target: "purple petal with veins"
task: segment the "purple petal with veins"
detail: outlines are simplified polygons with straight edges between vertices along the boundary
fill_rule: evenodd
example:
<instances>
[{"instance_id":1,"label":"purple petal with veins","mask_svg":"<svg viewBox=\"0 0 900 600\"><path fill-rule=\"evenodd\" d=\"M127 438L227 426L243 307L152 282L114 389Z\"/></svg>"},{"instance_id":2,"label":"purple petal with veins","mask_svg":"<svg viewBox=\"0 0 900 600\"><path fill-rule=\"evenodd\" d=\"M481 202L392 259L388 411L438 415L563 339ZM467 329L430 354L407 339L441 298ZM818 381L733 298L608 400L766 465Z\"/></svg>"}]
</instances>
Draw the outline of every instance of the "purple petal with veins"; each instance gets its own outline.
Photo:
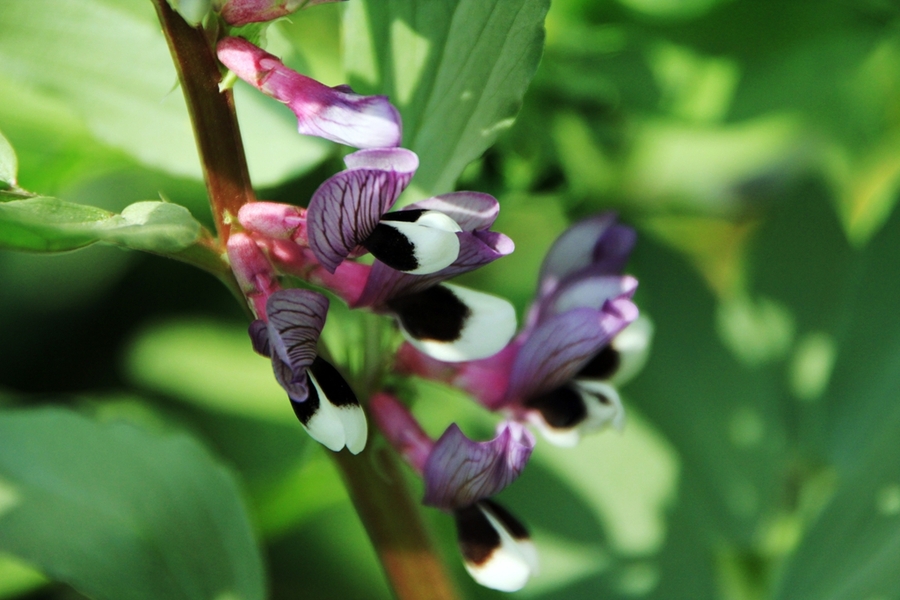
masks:
<instances>
[{"instance_id":1,"label":"purple petal with veins","mask_svg":"<svg viewBox=\"0 0 900 600\"><path fill-rule=\"evenodd\" d=\"M542 265L539 278L540 284L539 294L543 295L554 291L562 280L587 267L592 267L592 272L600 274L619 274L627 261L636 239L635 231L629 227L616 224L616 216L613 212L604 214L577 223L571 227L558 238L549 251Z\"/></svg>"},{"instance_id":2,"label":"purple petal with veins","mask_svg":"<svg viewBox=\"0 0 900 600\"><path fill-rule=\"evenodd\" d=\"M268 327L265 321L261 319L255 319L250 325L248 331L254 351L263 356L271 359L271 347L269 342Z\"/></svg>"},{"instance_id":3,"label":"purple petal with veins","mask_svg":"<svg viewBox=\"0 0 900 600\"><path fill-rule=\"evenodd\" d=\"M373 232L381 217L393 204L411 179L418 165L416 154L404 149L361 150L345 158L348 169L338 173L324 182L313 195L307 211L307 224L310 247L319 261L329 272L334 273L338 266L364 240Z\"/></svg>"},{"instance_id":4,"label":"purple petal with veins","mask_svg":"<svg viewBox=\"0 0 900 600\"><path fill-rule=\"evenodd\" d=\"M272 294L267 303L268 335L272 350L276 376L293 384L302 384L305 390L306 369L311 365L317 354L317 341L324 326L328 307L328 299L318 293L300 289L287 289ZM284 364L292 376L279 375L278 362Z\"/></svg>"},{"instance_id":5,"label":"purple petal with veins","mask_svg":"<svg viewBox=\"0 0 900 600\"><path fill-rule=\"evenodd\" d=\"M582 367L614 337L638 316L638 310L628 296L608 300L600 311L590 308L578 308L551 317L543 321L528 335L516 357L510 378L510 384L507 394L507 402L522 401L558 387L573 378Z\"/></svg>"},{"instance_id":6,"label":"purple petal with veins","mask_svg":"<svg viewBox=\"0 0 900 600\"><path fill-rule=\"evenodd\" d=\"M600 275L592 275L581 273L576 277L572 277L564 281L554 293L538 301L541 320L549 315L558 314L577 308L592 308L599 311L608 300L619 297L632 297L638 285L638 281L632 276ZM593 266L587 270L593 270Z\"/></svg>"},{"instance_id":7,"label":"purple petal with veins","mask_svg":"<svg viewBox=\"0 0 900 600\"><path fill-rule=\"evenodd\" d=\"M425 489L425 504L449 510L465 507L499 492L518 477L530 457L535 441L533 436L521 423L507 422L501 428L496 438L486 442L475 442L466 437L456 424L451 424L434 446L424 467Z\"/></svg>"},{"instance_id":8,"label":"purple petal with veins","mask_svg":"<svg viewBox=\"0 0 900 600\"><path fill-rule=\"evenodd\" d=\"M499 213L499 203L493 196L483 193L467 191L460 191L446 194L426 199L410 205L406 209L422 209L435 210L443 213L450 217L465 231L487 230L492 226Z\"/></svg>"},{"instance_id":9,"label":"purple petal with veins","mask_svg":"<svg viewBox=\"0 0 900 600\"><path fill-rule=\"evenodd\" d=\"M285 66L281 60L244 39L236 37L226 37L217 44L217 55L220 61L238 76L264 93L286 104L297 116L299 133L316 136L358 148L382 148L398 146L401 140L401 122L399 113L390 103L386 96L364 96L356 94L347 86L328 87Z\"/></svg>"}]
</instances>

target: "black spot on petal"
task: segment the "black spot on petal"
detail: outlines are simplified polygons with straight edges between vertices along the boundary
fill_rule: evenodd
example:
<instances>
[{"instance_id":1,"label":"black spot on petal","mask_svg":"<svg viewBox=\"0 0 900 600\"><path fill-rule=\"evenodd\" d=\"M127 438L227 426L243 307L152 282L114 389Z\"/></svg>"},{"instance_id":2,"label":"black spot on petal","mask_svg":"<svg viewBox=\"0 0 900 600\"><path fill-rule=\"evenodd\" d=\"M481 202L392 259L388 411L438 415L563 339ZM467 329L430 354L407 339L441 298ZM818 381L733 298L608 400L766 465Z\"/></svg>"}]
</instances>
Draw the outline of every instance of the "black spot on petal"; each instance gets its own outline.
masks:
<instances>
[{"instance_id":1,"label":"black spot on petal","mask_svg":"<svg viewBox=\"0 0 900 600\"><path fill-rule=\"evenodd\" d=\"M381 218L382 221L418 222L418 220L426 210L424 209L411 209L409 210L404 210L385 213Z\"/></svg>"},{"instance_id":2,"label":"black spot on petal","mask_svg":"<svg viewBox=\"0 0 900 600\"><path fill-rule=\"evenodd\" d=\"M488 561L493 553L501 546L501 537L483 513L475 504L468 507L455 510L454 514L457 530L457 539L460 550L465 560L473 565L481 565Z\"/></svg>"},{"instance_id":3,"label":"black spot on petal","mask_svg":"<svg viewBox=\"0 0 900 600\"><path fill-rule=\"evenodd\" d=\"M607 345L588 362L581 370L576 377L605 380L611 378L618 370L621 363L621 357L618 351L614 349L611 345Z\"/></svg>"},{"instance_id":4,"label":"black spot on petal","mask_svg":"<svg viewBox=\"0 0 900 600\"><path fill-rule=\"evenodd\" d=\"M352 389L343 377L335 367L320 357L316 357L309 369L325 395L328 401L333 405L338 407L343 406L354 405L359 406L359 402Z\"/></svg>"},{"instance_id":5,"label":"black spot on petal","mask_svg":"<svg viewBox=\"0 0 900 600\"><path fill-rule=\"evenodd\" d=\"M558 429L568 429L577 425L587 417L587 409L581 396L577 391L568 386L564 386L525 401L525 406L539 411L549 426Z\"/></svg>"},{"instance_id":6,"label":"black spot on petal","mask_svg":"<svg viewBox=\"0 0 900 600\"><path fill-rule=\"evenodd\" d=\"M400 271L412 271L419 267L415 254L415 245L395 227L379 223L368 238L361 244L378 259L390 267Z\"/></svg>"},{"instance_id":7,"label":"black spot on petal","mask_svg":"<svg viewBox=\"0 0 900 600\"><path fill-rule=\"evenodd\" d=\"M443 286L437 285L420 292L394 299L388 302L388 308L396 314L405 330L416 339L449 342L458 340L471 313L469 307L464 303L449 289Z\"/></svg>"},{"instance_id":8,"label":"black spot on petal","mask_svg":"<svg viewBox=\"0 0 900 600\"><path fill-rule=\"evenodd\" d=\"M514 539L519 540L530 539L530 534L524 525L501 505L489 499L484 499L479 503L487 506L494 517L501 522Z\"/></svg>"},{"instance_id":9,"label":"black spot on petal","mask_svg":"<svg viewBox=\"0 0 900 600\"><path fill-rule=\"evenodd\" d=\"M311 378L307 375L307 380L308 394L306 400L302 402L291 400L291 404L295 414L298 419L305 427L319 409L320 403L320 398Z\"/></svg>"}]
</instances>

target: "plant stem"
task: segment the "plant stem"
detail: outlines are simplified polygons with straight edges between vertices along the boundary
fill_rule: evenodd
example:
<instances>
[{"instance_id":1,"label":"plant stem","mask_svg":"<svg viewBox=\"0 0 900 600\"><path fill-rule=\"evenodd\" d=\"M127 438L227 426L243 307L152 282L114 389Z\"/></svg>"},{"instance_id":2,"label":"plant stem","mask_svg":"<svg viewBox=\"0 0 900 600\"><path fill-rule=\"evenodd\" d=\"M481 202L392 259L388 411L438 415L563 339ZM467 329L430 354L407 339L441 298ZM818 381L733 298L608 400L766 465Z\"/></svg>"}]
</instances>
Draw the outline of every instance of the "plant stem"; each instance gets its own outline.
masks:
<instances>
[{"instance_id":1,"label":"plant stem","mask_svg":"<svg viewBox=\"0 0 900 600\"><path fill-rule=\"evenodd\" d=\"M201 28L193 28L170 7L167 0L152 0L157 12L177 70L191 119L205 178L206 185L220 243L224 246L230 233L230 223L242 205L255 200L242 143L231 90L220 92L218 86L222 75L210 42Z\"/></svg>"},{"instance_id":2,"label":"plant stem","mask_svg":"<svg viewBox=\"0 0 900 600\"><path fill-rule=\"evenodd\" d=\"M402 475L399 459L391 449L370 439L367 449L357 457L343 451L334 455L354 504L380 559L397 600L456 600L459 596L434 547L423 522L418 504L412 497Z\"/></svg>"}]
</instances>

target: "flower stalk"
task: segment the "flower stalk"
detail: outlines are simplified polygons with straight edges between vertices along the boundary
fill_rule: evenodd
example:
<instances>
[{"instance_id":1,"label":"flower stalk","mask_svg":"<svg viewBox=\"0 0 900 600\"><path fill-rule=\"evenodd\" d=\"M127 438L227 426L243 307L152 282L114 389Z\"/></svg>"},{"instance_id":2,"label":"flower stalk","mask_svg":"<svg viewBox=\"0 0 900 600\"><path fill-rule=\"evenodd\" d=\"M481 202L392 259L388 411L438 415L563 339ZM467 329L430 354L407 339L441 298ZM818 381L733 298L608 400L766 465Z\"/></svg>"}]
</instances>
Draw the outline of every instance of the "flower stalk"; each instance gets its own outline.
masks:
<instances>
[{"instance_id":1,"label":"flower stalk","mask_svg":"<svg viewBox=\"0 0 900 600\"><path fill-rule=\"evenodd\" d=\"M222 75L213 49L215 43L202 28L193 28L163 0L152 0L158 15L174 61L191 119L219 240L205 239L200 257L191 255L180 258L189 262L201 262L206 270L217 274L221 269L211 263L217 245L222 255L241 207L255 200L236 116L232 92L218 90ZM398 459L389 447L373 444L358 457L343 451L333 454L357 511L375 548L397 600L455 600L458 596L423 523L418 502L412 497L403 477ZM239 288L233 275L223 279L233 292Z\"/></svg>"},{"instance_id":2,"label":"flower stalk","mask_svg":"<svg viewBox=\"0 0 900 600\"><path fill-rule=\"evenodd\" d=\"M231 90L219 91L222 74L210 43L203 29L192 27L170 7L167 0L152 0L158 15L174 61L191 119L209 197L219 239L224 246L231 232L230 223L244 204L255 200L241 138Z\"/></svg>"}]
</instances>

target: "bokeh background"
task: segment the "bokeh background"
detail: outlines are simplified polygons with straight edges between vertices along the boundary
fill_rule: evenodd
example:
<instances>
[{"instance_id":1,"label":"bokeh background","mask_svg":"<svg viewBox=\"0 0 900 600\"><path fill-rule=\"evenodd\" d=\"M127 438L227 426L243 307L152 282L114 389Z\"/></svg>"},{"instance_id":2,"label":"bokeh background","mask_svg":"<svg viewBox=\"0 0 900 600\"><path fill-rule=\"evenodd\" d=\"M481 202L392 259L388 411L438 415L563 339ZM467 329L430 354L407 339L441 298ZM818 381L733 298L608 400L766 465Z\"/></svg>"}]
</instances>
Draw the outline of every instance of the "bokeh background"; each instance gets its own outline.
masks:
<instances>
[{"instance_id":1,"label":"bokeh background","mask_svg":"<svg viewBox=\"0 0 900 600\"><path fill-rule=\"evenodd\" d=\"M547 16L545 51L517 118L482 156L464 168L457 187L494 193L503 207L496 227L518 243L515 254L465 278L465 283L509 298L522 313L531 300L542 255L571 221L610 208L640 233L629 271L641 280L636 302L655 325L652 354L643 372L623 389L629 419L624 433L605 432L570 450L539 443L528 470L500 499L530 526L542 557L542 571L518 598L584 598L885 600L900 597L900 276L900 218L894 210L900 183L900 4L883 0L554 0ZM390 597L383 576L327 453L302 433L265 362L249 349L244 311L219 281L179 262L100 245L56 256L0 251L0 411L62 405L100 423L132 422L155 437L183 433L205 449L203 461L224 465L245 505L263 553L271 598L373 599ZM180 89L150 3L119 0L0 2L0 129L18 153L20 185L36 192L117 211L134 201L166 197L211 225ZM359 92L389 92L413 125L415 93L404 93L408 71L368 78L358 31L385 22L398 63L431 67L429 29L391 18L403 3L354 1L304 11L268 30L268 48L299 70L334 86L349 80ZM341 167L338 147L297 135L291 112L239 85L236 94L253 177L261 198L304 204L320 182ZM489 435L494 419L453 389L418 381L415 411L433 435L455 420L471 435ZM82 597L66 584L49 582L10 553L0 556L0 598L73 599ZM35 443L72 444L73 465L115 489L136 484L127 473L77 455L84 439L64 425ZM426 513L467 598L499 598L469 581L455 555L452 519L432 510ZM0 439L0 546L13 535L3 524L15 456ZM353 345L354 320L337 308L326 331L336 345ZM80 539L95 553L117 560L116 546L95 542L89 520ZM85 518L36 507L49 530L56 519ZM450 175L432 170L421 177L444 184Z\"/></svg>"}]
</instances>

